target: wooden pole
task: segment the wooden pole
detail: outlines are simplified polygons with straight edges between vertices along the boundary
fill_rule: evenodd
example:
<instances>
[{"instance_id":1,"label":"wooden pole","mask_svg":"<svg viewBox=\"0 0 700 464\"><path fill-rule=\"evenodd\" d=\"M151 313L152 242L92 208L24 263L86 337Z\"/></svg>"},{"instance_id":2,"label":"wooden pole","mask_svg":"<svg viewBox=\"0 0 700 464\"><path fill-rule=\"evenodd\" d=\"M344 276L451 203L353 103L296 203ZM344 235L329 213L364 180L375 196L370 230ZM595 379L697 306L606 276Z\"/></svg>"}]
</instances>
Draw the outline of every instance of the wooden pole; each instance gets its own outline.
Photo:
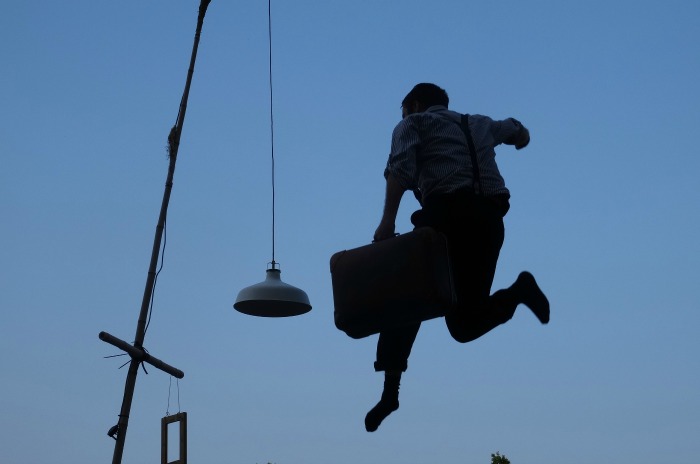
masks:
<instances>
[{"instance_id":1,"label":"wooden pole","mask_svg":"<svg viewBox=\"0 0 700 464\"><path fill-rule=\"evenodd\" d=\"M129 418L139 366L146 361L155 367L179 378L184 376L183 372L149 355L143 348L150 303L152 298L156 275L156 271L167 214L180 139L184 123L187 104L203 22L207 8L211 0L201 0L193 48L184 91L180 106L177 120L168 137L169 147L169 165L163 198L154 240L149 268L133 346L105 332L100 332L100 338L105 341L126 351L132 358L127 374L123 399L117 426L110 429L110 434L116 441L112 464L121 464Z\"/></svg>"}]
</instances>

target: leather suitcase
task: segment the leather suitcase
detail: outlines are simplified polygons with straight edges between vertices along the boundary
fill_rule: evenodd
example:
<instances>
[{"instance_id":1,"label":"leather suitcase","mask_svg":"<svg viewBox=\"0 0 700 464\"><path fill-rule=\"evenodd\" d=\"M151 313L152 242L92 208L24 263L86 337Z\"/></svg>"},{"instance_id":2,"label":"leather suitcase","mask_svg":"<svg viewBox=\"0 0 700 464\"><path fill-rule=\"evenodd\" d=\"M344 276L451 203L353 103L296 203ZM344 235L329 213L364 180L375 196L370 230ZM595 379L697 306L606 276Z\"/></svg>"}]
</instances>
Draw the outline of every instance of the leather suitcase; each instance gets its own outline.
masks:
<instances>
[{"instance_id":1,"label":"leather suitcase","mask_svg":"<svg viewBox=\"0 0 700 464\"><path fill-rule=\"evenodd\" d=\"M429 227L422 227L406 234L353 249L337 252L330 259L334 304L335 326L353 338L361 338L378 333L384 329L444 316L448 308L456 302L456 298L449 259L447 241L444 235Z\"/></svg>"}]
</instances>

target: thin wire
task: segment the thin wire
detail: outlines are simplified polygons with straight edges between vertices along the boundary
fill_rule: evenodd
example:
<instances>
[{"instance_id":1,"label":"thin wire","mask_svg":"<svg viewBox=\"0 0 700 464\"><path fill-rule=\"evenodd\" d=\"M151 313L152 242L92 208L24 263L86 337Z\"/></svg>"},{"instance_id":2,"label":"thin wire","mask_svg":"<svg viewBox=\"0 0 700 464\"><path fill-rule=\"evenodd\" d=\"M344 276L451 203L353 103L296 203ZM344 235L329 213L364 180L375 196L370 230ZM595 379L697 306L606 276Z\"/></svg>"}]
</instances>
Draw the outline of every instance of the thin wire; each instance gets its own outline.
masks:
<instances>
[{"instance_id":1,"label":"thin wire","mask_svg":"<svg viewBox=\"0 0 700 464\"><path fill-rule=\"evenodd\" d=\"M179 379L176 378L177 391L178 407L178 413L182 412L181 411L180 400L180 398Z\"/></svg>"},{"instance_id":2,"label":"thin wire","mask_svg":"<svg viewBox=\"0 0 700 464\"><path fill-rule=\"evenodd\" d=\"M273 107L273 95L272 72L272 35L271 12L271 0L268 0L268 32L269 54L269 82L270 104L270 121L271 143L271 162L272 166L271 170L272 186L272 267L275 268L275 169L274 146L274 130Z\"/></svg>"},{"instance_id":3,"label":"thin wire","mask_svg":"<svg viewBox=\"0 0 700 464\"><path fill-rule=\"evenodd\" d=\"M173 376L170 376L169 380L168 397L166 412L166 416L170 415L169 411L171 399L171 394L172 380ZM178 413L181 413L180 396L179 379L176 378L177 394Z\"/></svg>"},{"instance_id":4,"label":"thin wire","mask_svg":"<svg viewBox=\"0 0 700 464\"><path fill-rule=\"evenodd\" d=\"M151 296L147 320L144 330L144 335L146 334L150 325L154 304L154 300L158 277L163 268L164 264L164 259L167 242L167 216L165 216L163 224L163 240L161 248L160 259L160 265L155 275L151 292Z\"/></svg>"},{"instance_id":5,"label":"thin wire","mask_svg":"<svg viewBox=\"0 0 700 464\"><path fill-rule=\"evenodd\" d=\"M168 398L166 410L166 417L170 415L169 413L170 401L171 392L172 376L170 376L169 379Z\"/></svg>"}]
</instances>

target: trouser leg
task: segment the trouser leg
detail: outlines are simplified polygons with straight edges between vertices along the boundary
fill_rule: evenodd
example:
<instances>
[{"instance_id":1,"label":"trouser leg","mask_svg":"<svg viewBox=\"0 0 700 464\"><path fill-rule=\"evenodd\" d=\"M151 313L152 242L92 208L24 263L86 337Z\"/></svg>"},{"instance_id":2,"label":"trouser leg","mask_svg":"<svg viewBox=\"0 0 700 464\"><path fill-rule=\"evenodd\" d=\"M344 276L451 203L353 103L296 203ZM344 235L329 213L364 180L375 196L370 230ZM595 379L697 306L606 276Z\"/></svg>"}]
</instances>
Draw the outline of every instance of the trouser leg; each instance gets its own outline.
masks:
<instances>
[{"instance_id":1,"label":"trouser leg","mask_svg":"<svg viewBox=\"0 0 700 464\"><path fill-rule=\"evenodd\" d=\"M377 346L376 360L374 367L376 371L395 371L402 372L407 369L407 361L409 357L420 327L420 323L397 327L382 331L379 335Z\"/></svg>"},{"instance_id":2,"label":"trouser leg","mask_svg":"<svg viewBox=\"0 0 700 464\"><path fill-rule=\"evenodd\" d=\"M502 218L495 214L488 213L472 221L453 224L446 232L450 244L452 264L458 299L458 304L446 314L446 324L453 338L462 343L477 339L499 325L505 323L512 317L517 305L510 289L501 290L489 295L495 274L497 262L504 239L504 228Z\"/></svg>"},{"instance_id":3,"label":"trouser leg","mask_svg":"<svg viewBox=\"0 0 700 464\"><path fill-rule=\"evenodd\" d=\"M473 341L489 332L496 327L506 322L511 319L515 311L517 305L508 294L508 290L500 290L489 298L485 306L481 307L479 311L474 311L469 308L456 308L446 316L446 322L449 332L456 341L463 343Z\"/></svg>"}]
</instances>

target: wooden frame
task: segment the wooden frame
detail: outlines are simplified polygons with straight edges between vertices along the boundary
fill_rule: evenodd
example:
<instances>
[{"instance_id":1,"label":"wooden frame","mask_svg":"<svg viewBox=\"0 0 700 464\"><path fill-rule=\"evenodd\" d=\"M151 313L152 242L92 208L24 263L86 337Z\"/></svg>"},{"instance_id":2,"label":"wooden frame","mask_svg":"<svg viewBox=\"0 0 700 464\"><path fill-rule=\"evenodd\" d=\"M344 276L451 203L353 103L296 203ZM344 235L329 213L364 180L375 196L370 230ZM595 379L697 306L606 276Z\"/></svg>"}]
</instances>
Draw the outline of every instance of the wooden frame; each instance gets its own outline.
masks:
<instances>
[{"instance_id":1,"label":"wooden frame","mask_svg":"<svg viewBox=\"0 0 700 464\"><path fill-rule=\"evenodd\" d=\"M161 421L161 464L187 464L187 412L182 412L174 415L163 417ZM168 461L168 425L172 423L179 423L179 458L174 461Z\"/></svg>"}]
</instances>

